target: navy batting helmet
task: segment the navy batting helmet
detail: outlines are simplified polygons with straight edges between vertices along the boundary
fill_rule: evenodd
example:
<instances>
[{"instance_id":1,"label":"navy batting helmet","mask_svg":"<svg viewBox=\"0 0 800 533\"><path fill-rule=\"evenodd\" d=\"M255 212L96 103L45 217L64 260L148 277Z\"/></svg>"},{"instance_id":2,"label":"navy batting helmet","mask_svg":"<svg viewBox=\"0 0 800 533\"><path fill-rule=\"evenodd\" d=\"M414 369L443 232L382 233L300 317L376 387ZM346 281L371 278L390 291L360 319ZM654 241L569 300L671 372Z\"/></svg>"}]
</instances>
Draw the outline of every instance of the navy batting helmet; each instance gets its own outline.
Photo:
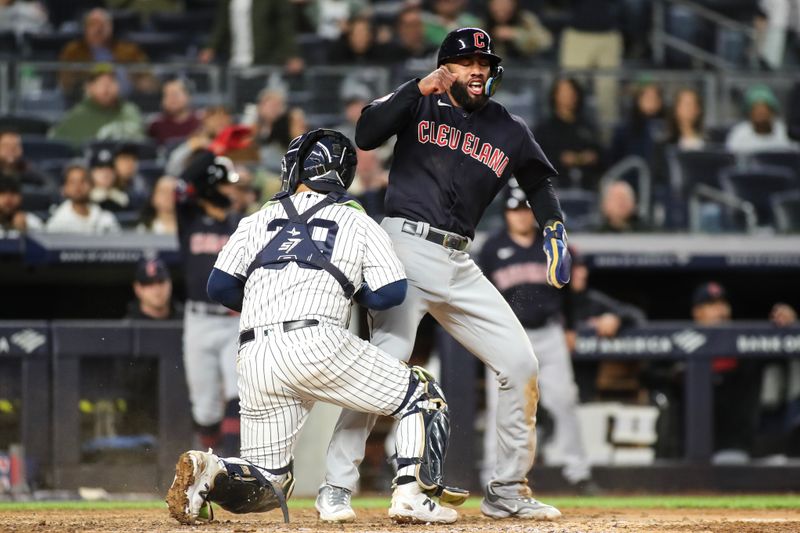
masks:
<instances>
[{"instance_id":1,"label":"navy batting helmet","mask_svg":"<svg viewBox=\"0 0 800 533\"><path fill-rule=\"evenodd\" d=\"M459 28L448 33L441 45L438 53L437 66L440 66L456 58L475 55L483 56L489 59L491 65L490 76L486 83L484 91L487 96L492 96L502 80L503 68L499 65L503 58L493 53L491 37L485 30L478 28Z\"/></svg>"},{"instance_id":2,"label":"navy batting helmet","mask_svg":"<svg viewBox=\"0 0 800 533\"><path fill-rule=\"evenodd\" d=\"M336 130L316 129L292 140L281 164L282 190L293 194L301 182L313 190L323 192L346 191L354 179L357 162L356 150L350 140L344 135Z\"/></svg>"},{"instance_id":3,"label":"navy batting helmet","mask_svg":"<svg viewBox=\"0 0 800 533\"><path fill-rule=\"evenodd\" d=\"M230 205L230 199L218 189L219 185L238 183L239 177L233 163L228 157L215 155L212 151L203 150L194 155L187 167L179 177L184 181L192 184L197 192L198 197L207 200L214 205L225 208Z\"/></svg>"}]
</instances>

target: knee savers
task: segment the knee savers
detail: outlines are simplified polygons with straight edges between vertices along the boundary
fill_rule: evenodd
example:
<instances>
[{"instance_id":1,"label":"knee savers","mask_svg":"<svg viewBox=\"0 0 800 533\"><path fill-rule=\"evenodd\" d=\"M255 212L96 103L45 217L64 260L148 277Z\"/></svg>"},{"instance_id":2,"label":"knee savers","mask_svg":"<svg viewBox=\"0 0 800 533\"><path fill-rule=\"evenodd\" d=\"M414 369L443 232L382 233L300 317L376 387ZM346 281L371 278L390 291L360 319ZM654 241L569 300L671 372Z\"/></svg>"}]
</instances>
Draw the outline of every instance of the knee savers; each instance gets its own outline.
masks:
<instances>
[{"instance_id":1,"label":"knee savers","mask_svg":"<svg viewBox=\"0 0 800 533\"><path fill-rule=\"evenodd\" d=\"M450 427L449 413L445 397L432 375L420 367L414 366L412 370L412 379L417 381L416 393L409 401L401 418L414 417L418 427L422 429L422 452L420 457L396 457L398 468L415 465L415 479L427 495L439 497L441 501L450 505L460 505L468 498L469 492L463 489L446 486L443 480L443 468L449 439Z\"/></svg>"},{"instance_id":2,"label":"knee savers","mask_svg":"<svg viewBox=\"0 0 800 533\"><path fill-rule=\"evenodd\" d=\"M226 470L217 474L212 487L208 494L208 500L217 504L224 509L230 512L239 514L257 512L265 512L281 507L285 523L289 523L288 509L286 503L294 487L294 481L291 464L284 469L287 476L285 481L279 485L271 482L253 465L243 460L235 460L223 459Z\"/></svg>"}]
</instances>

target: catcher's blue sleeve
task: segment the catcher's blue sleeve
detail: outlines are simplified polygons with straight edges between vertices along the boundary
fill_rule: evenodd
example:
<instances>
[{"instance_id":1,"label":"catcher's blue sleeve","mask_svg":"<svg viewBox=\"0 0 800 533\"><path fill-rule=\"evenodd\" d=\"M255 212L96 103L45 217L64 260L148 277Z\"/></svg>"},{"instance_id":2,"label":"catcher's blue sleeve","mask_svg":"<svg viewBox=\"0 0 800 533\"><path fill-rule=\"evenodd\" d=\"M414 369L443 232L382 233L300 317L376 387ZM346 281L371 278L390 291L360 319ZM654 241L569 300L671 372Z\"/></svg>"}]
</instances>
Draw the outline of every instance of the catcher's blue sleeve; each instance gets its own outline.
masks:
<instances>
[{"instance_id":1,"label":"catcher's blue sleeve","mask_svg":"<svg viewBox=\"0 0 800 533\"><path fill-rule=\"evenodd\" d=\"M407 288L407 282L405 278L388 284L374 291L370 289L366 283L363 284L361 289L353 296L356 302L365 307L375 310L384 310L393 307L402 303L405 297Z\"/></svg>"},{"instance_id":2,"label":"catcher's blue sleeve","mask_svg":"<svg viewBox=\"0 0 800 533\"><path fill-rule=\"evenodd\" d=\"M243 303L244 291L245 284L242 280L223 271L213 267L207 285L207 291L208 295L212 300L217 302L234 311L241 312Z\"/></svg>"}]
</instances>

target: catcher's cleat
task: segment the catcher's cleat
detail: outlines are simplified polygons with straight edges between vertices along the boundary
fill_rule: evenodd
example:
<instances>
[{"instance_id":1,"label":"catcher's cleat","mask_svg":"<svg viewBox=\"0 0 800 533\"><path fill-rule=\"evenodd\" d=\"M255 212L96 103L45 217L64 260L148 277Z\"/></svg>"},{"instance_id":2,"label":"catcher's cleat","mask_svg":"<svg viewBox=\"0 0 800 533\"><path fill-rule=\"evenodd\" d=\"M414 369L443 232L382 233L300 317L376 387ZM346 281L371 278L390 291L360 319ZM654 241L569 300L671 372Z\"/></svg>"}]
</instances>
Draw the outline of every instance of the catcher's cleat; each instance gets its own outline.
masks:
<instances>
[{"instance_id":1,"label":"catcher's cleat","mask_svg":"<svg viewBox=\"0 0 800 533\"><path fill-rule=\"evenodd\" d=\"M505 484L490 482L486 487L486 492L480 508L483 514L492 518L501 518L514 517L548 521L558 519L561 515L560 511L554 507L534 499L530 487L523 483Z\"/></svg>"},{"instance_id":2,"label":"catcher's cleat","mask_svg":"<svg viewBox=\"0 0 800 533\"><path fill-rule=\"evenodd\" d=\"M458 513L453 509L444 507L440 505L423 492L417 483L407 483L395 487L392 496L391 505L387 515L396 523L410 523L414 524L433 523L454 523L458 517Z\"/></svg>"},{"instance_id":3,"label":"catcher's cleat","mask_svg":"<svg viewBox=\"0 0 800 533\"><path fill-rule=\"evenodd\" d=\"M356 516L351 506L351 491L344 488L325 484L320 489L315 504L320 520L327 522L341 523L354 521Z\"/></svg>"},{"instance_id":4,"label":"catcher's cleat","mask_svg":"<svg viewBox=\"0 0 800 533\"><path fill-rule=\"evenodd\" d=\"M209 452L190 451L182 454L177 462L175 478L166 496L166 501L171 516L182 524L191 525L199 521L213 521L213 510L207 498L217 474L225 471L218 461L216 456Z\"/></svg>"}]
</instances>

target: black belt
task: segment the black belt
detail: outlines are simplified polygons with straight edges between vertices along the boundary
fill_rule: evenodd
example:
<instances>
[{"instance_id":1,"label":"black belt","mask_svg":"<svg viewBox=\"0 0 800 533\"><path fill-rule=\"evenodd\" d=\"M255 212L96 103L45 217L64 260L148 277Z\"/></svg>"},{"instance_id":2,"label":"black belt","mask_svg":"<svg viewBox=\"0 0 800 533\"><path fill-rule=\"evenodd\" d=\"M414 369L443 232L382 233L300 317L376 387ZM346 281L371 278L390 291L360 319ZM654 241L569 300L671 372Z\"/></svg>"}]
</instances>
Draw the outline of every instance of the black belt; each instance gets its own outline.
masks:
<instances>
[{"instance_id":1,"label":"black belt","mask_svg":"<svg viewBox=\"0 0 800 533\"><path fill-rule=\"evenodd\" d=\"M282 323L282 328L284 332L287 332L295 330L318 325L319 321L315 319L306 319L302 320L288 321ZM254 340L255 338L255 329L249 329L240 333L239 338L239 344L241 345Z\"/></svg>"},{"instance_id":2,"label":"black belt","mask_svg":"<svg viewBox=\"0 0 800 533\"><path fill-rule=\"evenodd\" d=\"M446 232L430 226L427 233L423 238L429 241L447 248L459 251L463 251L469 246L469 240L465 237L455 234ZM402 227L402 231L409 234L422 237L417 231L418 223L411 221L404 221Z\"/></svg>"}]
</instances>

